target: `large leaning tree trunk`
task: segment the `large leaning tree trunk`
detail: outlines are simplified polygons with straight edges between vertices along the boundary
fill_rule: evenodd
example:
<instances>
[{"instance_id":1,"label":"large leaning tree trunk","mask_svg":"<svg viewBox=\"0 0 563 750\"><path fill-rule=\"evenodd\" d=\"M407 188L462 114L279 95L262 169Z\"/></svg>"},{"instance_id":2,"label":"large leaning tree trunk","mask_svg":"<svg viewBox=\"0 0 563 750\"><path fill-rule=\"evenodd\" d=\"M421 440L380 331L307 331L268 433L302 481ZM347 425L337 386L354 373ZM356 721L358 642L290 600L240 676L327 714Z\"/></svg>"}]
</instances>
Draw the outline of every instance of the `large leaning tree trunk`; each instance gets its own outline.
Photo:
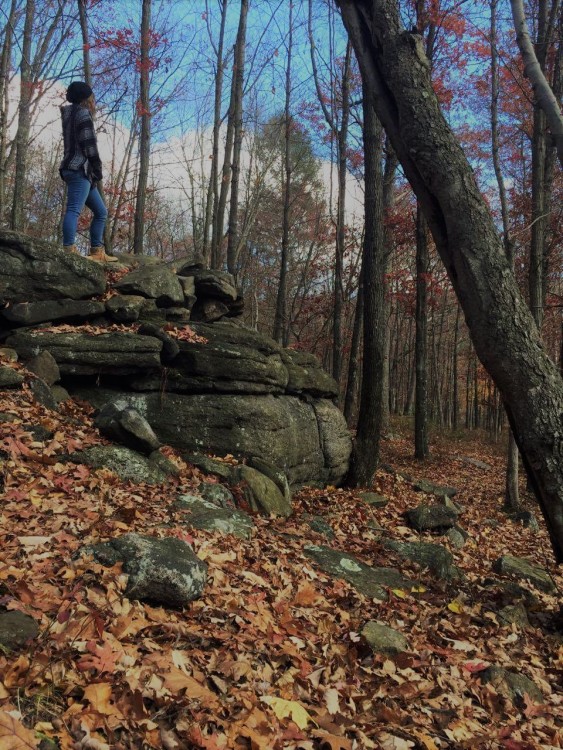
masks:
<instances>
[{"instance_id":1,"label":"large leaning tree trunk","mask_svg":"<svg viewBox=\"0 0 563 750\"><path fill-rule=\"evenodd\" d=\"M344 22L354 46L363 79L373 92L375 108L412 187L421 203L440 255L462 307L477 354L499 389L524 462L543 513L557 562L563 561L563 378L543 348L534 320L518 288L491 215L483 199L468 161L441 112L431 82L429 65L419 36L406 31L401 27L396 0L337 0Z\"/></svg>"}]
</instances>

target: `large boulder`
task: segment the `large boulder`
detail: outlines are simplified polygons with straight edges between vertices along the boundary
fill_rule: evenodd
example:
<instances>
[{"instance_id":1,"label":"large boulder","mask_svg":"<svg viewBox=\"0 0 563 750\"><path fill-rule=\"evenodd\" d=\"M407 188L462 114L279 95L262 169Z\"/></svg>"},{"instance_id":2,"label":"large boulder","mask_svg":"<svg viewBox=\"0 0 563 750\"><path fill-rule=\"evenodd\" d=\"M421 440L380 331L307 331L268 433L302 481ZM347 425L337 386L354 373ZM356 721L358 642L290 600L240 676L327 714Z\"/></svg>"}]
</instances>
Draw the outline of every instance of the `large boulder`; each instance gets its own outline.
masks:
<instances>
[{"instance_id":1,"label":"large boulder","mask_svg":"<svg viewBox=\"0 0 563 750\"><path fill-rule=\"evenodd\" d=\"M85 299L103 294L106 288L106 281L103 269L97 264L79 255L66 252L49 243L16 232L0 229L0 249L2 256L2 272L0 276L0 302L26 302L44 300L72 299L76 300Z\"/></svg>"},{"instance_id":2,"label":"large boulder","mask_svg":"<svg viewBox=\"0 0 563 750\"><path fill-rule=\"evenodd\" d=\"M521 580L525 580L529 581L539 589L548 593L550 593L556 590L556 585L548 572L539 566L535 565L526 559L508 555L503 555L496 560L493 565L493 570L498 573L506 575Z\"/></svg>"},{"instance_id":3,"label":"large boulder","mask_svg":"<svg viewBox=\"0 0 563 750\"><path fill-rule=\"evenodd\" d=\"M122 444L131 449L149 455L160 447L160 443L146 419L126 403L117 401L108 403L100 410L95 419L95 426L108 438Z\"/></svg>"},{"instance_id":4,"label":"large boulder","mask_svg":"<svg viewBox=\"0 0 563 750\"><path fill-rule=\"evenodd\" d=\"M207 579L207 565L197 557L187 543L174 537L160 539L132 533L107 542L83 548L82 554L91 554L98 563L112 566L120 562L128 576L126 595L131 598L177 608L183 607L201 595Z\"/></svg>"},{"instance_id":5,"label":"large boulder","mask_svg":"<svg viewBox=\"0 0 563 750\"><path fill-rule=\"evenodd\" d=\"M161 367L160 354L163 343L155 338L124 332L101 333L97 335L79 332L75 333L66 333L30 331L16 333L9 337L8 342L18 353L21 358L25 360L37 355L44 350L49 351L59 366L61 374L96 375L102 374L127 375Z\"/></svg>"},{"instance_id":6,"label":"large boulder","mask_svg":"<svg viewBox=\"0 0 563 750\"><path fill-rule=\"evenodd\" d=\"M222 455L233 454L242 457L257 457L285 472L292 487L307 484L338 484L343 478L351 448L351 441L343 415L335 406L328 402L310 404L291 396L212 395L206 394L183 395L172 393L143 393L133 394L98 388L80 388L75 392L98 407L113 399L124 400L146 418L161 442L191 453L206 452ZM338 452L332 449L332 439L338 441ZM319 411L322 416L322 421L316 416Z\"/></svg>"},{"instance_id":7,"label":"large boulder","mask_svg":"<svg viewBox=\"0 0 563 750\"><path fill-rule=\"evenodd\" d=\"M184 292L181 284L177 277L170 269L164 266L143 266L129 272L113 285L113 288L122 294L136 295L155 300L158 307L170 307L184 304Z\"/></svg>"},{"instance_id":8,"label":"large boulder","mask_svg":"<svg viewBox=\"0 0 563 750\"><path fill-rule=\"evenodd\" d=\"M375 598L383 601L388 598L387 588L409 589L413 586L412 582L402 576L397 569L382 567L373 567L366 564L349 554L323 545L307 545L304 549L305 555L315 561L318 566L325 572L337 578L344 579L362 594L370 598Z\"/></svg>"},{"instance_id":9,"label":"large boulder","mask_svg":"<svg viewBox=\"0 0 563 750\"><path fill-rule=\"evenodd\" d=\"M69 455L69 460L96 468L106 468L114 472L124 481L128 480L150 484L159 484L165 482L175 473L172 467L168 467L163 461L159 460L160 454L156 453L148 457L143 456L135 451L124 446L102 445L95 445L86 448L82 451L76 451Z\"/></svg>"},{"instance_id":10,"label":"large boulder","mask_svg":"<svg viewBox=\"0 0 563 750\"><path fill-rule=\"evenodd\" d=\"M17 303L3 310L2 317L11 324L19 326L31 326L41 323L69 322L79 324L102 315L106 309L103 302L91 300L60 299L62 300L48 300L33 302L23 302Z\"/></svg>"}]
</instances>

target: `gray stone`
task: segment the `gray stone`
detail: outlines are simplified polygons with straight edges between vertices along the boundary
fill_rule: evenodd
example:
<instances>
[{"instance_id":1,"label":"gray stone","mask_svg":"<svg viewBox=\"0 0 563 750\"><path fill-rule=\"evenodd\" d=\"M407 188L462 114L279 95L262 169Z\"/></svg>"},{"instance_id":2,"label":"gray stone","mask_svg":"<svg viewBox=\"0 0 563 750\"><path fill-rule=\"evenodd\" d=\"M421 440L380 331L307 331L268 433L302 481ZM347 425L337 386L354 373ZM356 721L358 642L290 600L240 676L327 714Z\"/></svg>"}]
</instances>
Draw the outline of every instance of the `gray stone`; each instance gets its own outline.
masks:
<instances>
[{"instance_id":1,"label":"gray stone","mask_svg":"<svg viewBox=\"0 0 563 750\"><path fill-rule=\"evenodd\" d=\"M274 482L262 473L248 466L243 465L238 468L237 477L245 501L252 510L267 516L271 515L289 517L292 512L292 506Z\"/></svg>"},{"instance_id":2,"label":"gray stone","mask_svg":"<svg viewBox=\"0 0 563 750\"><path fill-rule=\"evenodd\" d=\"M144 482L151 484L159 484L168 480L171 474L164 471L160 465L151 457L147 458L124 446L117 446L95 445L69 455L69 459L75 463L82 463L95 468L107 468L114 472L123 480L131 480L139 483Z\"/></svg>"},{"instance_id":3,"label":"gray stone","mask_svg":"<svg viewBox=\"0 0 563 750\"><path fill-rule=\"evenodd\" d=\"M0 647L11 650L23 647L31 640L36 638L39 633L39 628L36 621L31 617L17 611L0 612Z\"/></svg>"},{"instance_id":4,"label":"gray stone","mask_svg":"<svg viewBox=\"0 0 563 750\"><path fill-rule=\"evenodd\" d=\"M372 650L376 653L382 653L391 656L408 651L409 647L408 641L404 635L383 623L369 620L361 630L361 634L364 638Z\"/></svg>"},{"instance_id":5,"label":"gray stone","mask_svg":"<svg viewBox=\"0 0 563 750\"><path fill-rule=\"evenodd\" d=\"M145 298L138 295L123 295L117 294L107 299L105 305L106 309L111 319L119 323L128 323L137 321L141 314Z\"/></svg>"},{"instance_id":6,"label":"gray stone","mask_svg":"<svg viewBox=\"0 0 563 750\"><path fill-rule=\"evenodd\" d=\"M454 548L458 550L463 548L466 542L470 535L463 529L457 525L447 530L446 536L452 544Z\"/></svg>"},{"instance_id":7,"label":"gray stone","mask_svg":"<svg viewBox=\"0 0 563 750\"><path fill-rule=\"evenodd\" d=\"M203 454L191 453L183 451L181 456L186 462L200 469L206 473L216 476L228 482L234 481L234 471L236 467L228 463L219 460L215 460Z\"/></svg>"},{"instance_id":8,"label":"gray stone","mask_svg":"<svg viewBox=\"0 0 563 750\"><path fill-rule=\"evenodd\" d=\"M370 598L384 600L388 598L386 588L394 588L409 589L413 586L412 582L402 576L396 568L372 567L362 562L350 554L325 546L307 545L304 549L304 554L315 561L323 571L333 576L347 581L362 594Z\"/></svg>"},{"instance_id":9,"label":"gray stone","mask_svg":"<svg viewBox=\"0 0 563 750\"><path fill-rule=\"evenodd\" d=\"M323 535L328 539L332 539L335 537L335 533L329 523L321 516L311 516L306 513L303 517L311 529L316 532Z\"/></svg>"},{"instance_id":10,"label":"gray stone","mask_svg":"<svg viewBox=\"0 0 563 750\"><path fill-rule=\"evenodd\" d=\"M51 388L51 392L53 397L57 404L60 404L70 399L70 395L67 390L63 387L59 385L52 385Z\"/></svg>"},{"instance_id":11,"label":"gray stone","mask_svg":"<svg viewBox=\"0 0 563 750\"><path fill-rule=\"evenodd\" d=\"M290 349L282 349L281 354L282 361L288 372L287 392L297 394L308 393L314 396L332 398L338 396L338 387L336 382L321 366L320 362L314 355Z\"/></svg>"},{"instance_id":12,"label":"gray stone","mask_svg":"<svg viewBox=\"0 0 563 750\"><path fill-rule=\"evenodd\" d=\"M130 271L112 286L121 293L136 295L155 300L158 307L168 307L182 305L184 301L184 293L181 285L176 275L164 265L157 265L153 266L144 266Z\"/></svg>"},{"instance_id":13,"label":"gray stone","mask_svg":"<svg viewBox=\"0 0 563 750\"><path fill-rule=\"evenodd\" d=\"M327 430L320 431L314 406L292 396L210 395L185 395L163 392L131 394L99 388L76 388L75 393L99 408L106 402L117 397L126 401L147 419L161 442L191 454L206 452L221 456L229 454L248 458L257 457L284 472L291 487L315 482L336 485L342 480L348 463L343 460L334 466L332 453L328 454ZM329 409L339 429L345 430L344 417L331 403ZM344 440L337 448L343 448Z\"/></svg>"},{"instance_id":14,"label":"gray stone","mask_svg":"<svg viewBox=\"0 0 563 750\"><path fill-rule=\"evenodd\" d=\"M0 366L0 389L18 388L23 383L24 377L19 371L7 366Z\"/></svg>"},{"instance_id":15,"label":"gray stone","mask_svg":"<svg viewBox=\"0 0 563 750\"><path fill-rule=\"evenodd\" d=\"M54 411L58 411L59 408L58 403L54 396L50 387L42 379L35 377L30 379L29 383L29 387L35 401L39 403L48 409Z\"/></svg>"},{"instance_id":16,"label":"gray stone","mask_svg":"<svg viewBox=\"0 0 563 750\"><path fill-rule=\"evenodd\" d=\"M438 485L424 479L414 481L413 487L417 491L442 497L452 497L457 494L458 490L454 487Z\"/></svg>"},{"instance_id":17,"label":"gray stone","mask_svg":"<svg viewBox=\"0 0 563 750\"><path fill-rule=\"evenodd\" d=\"M94 375L105 374L128 375L139 371L144 372L148 369L161 369L160 354L162 342L151 337L119 332L105 333L96 335L83 333L45 333L33 331L16 333L9 337L8 341L23 359L28 359L47 349L56 360L62 374Z\"/></svg>"},{"instance_id":18,"label":"gray stone","mask_svg":"<svg viewBox=\"0 0 563 750\"><path fill-rule=\"evenodd\" d=\"M122 444L136 451L149 455L160 447L160 442L146 419L126 402L118 400L114 402L110 402L103 406L96 416L94 423L97 428L109 439Z\"/></svg>"},{"instance_id":19,"label":"gray stone","mask_svg":"<svg viewBox=\"0 0 563 750\"><path fill-rule=\"evenodd\" d=\"M480 673L481 680L486 684L489 683L495 688L497 692L511 700L514 704L521 705L526 694L535 702L540 704L544 702L544 698L542 693L535 683L524 675L506 669L501 667L491 666Z\"/></svg>"},{"instance_id":20,"label":"gray stone","mask_svg":"<svg viewBox=\"0 0 563 750\"><path fill-rule=\"evenodd\" d=\"M454 526L456 522L458 514L453 509L440 505L421 505L415 508L406 511L405 516L409 524L418 531L435 530L445 530Z\"/></svg>"},{"instance_id":21,"label":"gray stone","mask_svg":"<svg viewBox=\"0 0 563 750\"><path fill-rule=\"evenodd\" d=\"M441 504L455 512L456 514L460 515L464 512L464 508L458 503L457 503L449 497L445 495L440 497Z\"/></svg>"},{"instance_id":22,"label":"gray stone","mask_svg":"<svg viewBox=\"0 0 563 750\"><path fill-rule=\"evenodd\" d=\"M14 349L7 347L0 347L0 361L11 362L18 362L18 357L17 353Z\"/></svg>"},{"instance_id":23,"label":"gray stone","mask_svg":"<svg viewBox=\"0 0 563 750\"><path fill-rule=\"evenodd\" d=\"M178 355L180 348L177 340L167 333L159 326L153 323L143 323L138 330L138 335L151 336L162 342L161 359L163 363L168 364L172 363Z\"/></svg>"},{"instance_id":24,"label":"gray stone","mask_svg":"<svg viewBox=\"0 0 563 750\"><path fill-rule=\"evenodd\" d=\"M180 341L180 352L174 364L187 383L194 382L193 390L201 392L203 386L207 385L206 390L218 391L223 383L223 390L227 392L255 392L258 385L260 392L283 392L288 382L288 373L281 360L278 346L260 346L258 335L247 336L247 330L229 326L194 324L192 327L195 333L206 338L206 343Z\"/></svg>"},{"instance_id":25,"label":"gray stone","mask_svg":"<svg viewBox=\"0 0 563 750\"><path fill-rule=\"evenodd\" d=\"M155 450L148 457L151 464L161 470L165 475L173 477L182 477L182 469L178 464L161 453L160 450Z\"/></svg>"},{"instance_id":26,"label":"gray stone","mask_svg":"<svg viewBox=\"0 0 563 750\"><path fill-rule=\"evenodd\" d=\"M382 543L385 548L393 551L402 558L413 562L423 569L428 569L432 575L440 579L449 580L454 580L460 578L461 574L458 568L454 564L452 555L443 545L421 542L403 542L392 540L384 540Z\"/></svg>"},{"instance_id":27,"label":"gray stone","mask_svg":"<svg viewBox=\"0 0 563 750\"><path fill-rule=\"evenodd\" d=\"M172 537L161 539L134 534L127 534L108 542L83 548L82 554L92 554L98 563L112 566L122 561L124 571L129 576L125 593L131 599L151 602L177 608L183 607L201 595L207 579L207 566L193 552L190 546L182 540Z\"/></svg>"},{"instance_id":28,"label":"gray stone","mask_svg":"<svg viewBox=\"0 0 563 750\"><path fill-rule=\"evenodd\" d=\"M219 320L225 316L229 311L229 307L219 300L200 300L198 299L191 309L190 316L191 320L199 322L208 323Z\"/></svg>"},{"instance_id":29,"label":"gray stone","mask_svg":"<svg viewBox=\"0 0 563 750\"><path fill-rule=\"evenodd\" d=\"M178 279L182 287L184 294L184 299L189 298L195 297L195 278L192 276L178 276Z\"/></svg>"},{"instance_id":30,"label":"gray stone","mask_svg":"<svg viewBox=\"0 0 563 750\"><path fill-rule=\"evenodd\" d=\"M511 514L510 517L512 521L522 524L525 528L529 528L532 532L537 533L540 529L538 522L533 512L529 511L522 511L515 514Z\"/></svg>"},{"instance_id":31,"label":"gray stone","mask_svg":"<svg viewBox=\"0 0 563 750\"><path fill-rule=\"evenodd\" d=\"M2 270L0 277L0 299L4 301L19 302L62 299L85 299L104 294L106 287L105 273L100 266L79 255L66 252L56 246L20 233L1 229L0 234L0 266Z\"/></svg>"},{"instance_id":32,"label":"gray stone","mask_svg":"<svg viewBox=\"0 0 563 750\"><path fill-rule=\"evenodd\" d=\"M234 498L230 490L221 484L206 482L201 482L198 487L198 491L205 501L206 500L214 504L215 506L223 508L235 508Z\"/></svg>"},{"instance_id":33,"label":"gray stone","mask_svg":"<svg viewBox=\"0 0 563 750\"><path fill-rule=\"evenodd\" d=\"M246 513L235 508L219 507L214 503L204 498L191 495L184 495L179 497L177 504L178 509L186 511L186 520L189 525L198 529L219 532L223 534L230 534L242 539L247 539L251 536L254 524L250 516Z\"/></svg>"},{"instance_id":34,"label":"gray stone","mask_svg":"<svg viewBox=\"0 0 563 750\"><path fill-rule=\"evenodd\" d=\"M191 316L190 311L184 307L170 307L165 309L166 320L173 324L179 325L182 324L187 324L191 320Z\"/></svg>"},{"instance_id":35,"label":"gray stone","mask_svg":"<svg viewBox=\"0 0 563 750\"><path fill-rule=\"evenodd\" d=\"M15 326L30 326L45 322L60 323L64 322L79 324L104 314L105 308L104 303L93 300L56 299L50 300L23 302L15 304L2 311L2 317L11 324Z\"/></svg>"},{"instance_id":36,"label":"gray stone","mask_svg":"<svg viewBox=\"0 0 563 750\"><path fill-rule=\"evenodd\" d=\"M60 380L60 371L55 359L47 350L43 350L26 362L26 368L35 374L50 386L51 386Z\"/></svg>"},{"instance_id":37,"label":"gray stone","mask_svg":"<svg viewBox=\"0 0 563 750\"><path fill-rule=\"evenodd\" d=\"M493 570L497 573L510 576L520 580L528 580L539 589L545 592L550 593L556 591L556 586L553 580L550 576L547 571L540 567L535 565L528 560L509 555L505 555L498 558L493 565Z\"/></svg>"},{"instance_id":38,"label":"gray stone","mask_svg":"<svg viewBox=\"0 0 563 750\"><path fill-rule=\"evenodd\" d=\"M359 498L364 502L370 506L376 508L382 508L387 506L389 502L387 498L379 494L372 492L359 492Z\"/></svg>"},{"instance_id":39,"label":"gray stone","mask_svg":"<svg viewBox=\"0 0 563 750\"><path fill-rule=\"evenodd\" d=\"M269 478L278 488L282 494L287 504L291 505L292 499L292 493L285 472L279 469L258 457L254 456L248 458L247 465Z\"/></svg>"},{"instance_id":40,"label":"gray stone","mask_svg":"<svg viewBox=\"0 0 563 750\"><path fill-rule=\"evenodd\" d=\"M530 626L526 609L522 603L518 603L513 605L508 605L502 608L498 613L498 617L502 624L509 625L515 625L521 628L526 628Z\"/></svg>"},{"instance_id":41,"label":"gray stone","mask_svg":"<svg viewBox=\"0 0 563 750\"><path fill-rule=\"evenodd\" d=\"M458 459L467 464L486 471L492 470L492 467L488 464L482 461L473 458L471 457L463 456Z\"/></svg>"},{"instance_id":42,"label":"gray stone","mask_svg":"<svg viewBox=\"0 0 563 750\"><path fill-rule=\"evenodd\" d=\"M205 269L198 264L185 264L178 269L178 276L193 278L195 290L195 295L199 298L207 297L213 299L217 299L227 303L236 301L238 295L233 276L228 273L216 270Z\"/></svg>"},{"instance_id":43,"label":"gray stone","mask_svg":"<svg viewBox=\"0 0 563 750\"><path fill-rule=\"evenodd\" d=\"M330 475L342 478L347 474L352 446L351 436L343 414L330 400L315 399L313 406L317 420L321 447L324 457L324 461Z\"/></svg>"}]
</instances>

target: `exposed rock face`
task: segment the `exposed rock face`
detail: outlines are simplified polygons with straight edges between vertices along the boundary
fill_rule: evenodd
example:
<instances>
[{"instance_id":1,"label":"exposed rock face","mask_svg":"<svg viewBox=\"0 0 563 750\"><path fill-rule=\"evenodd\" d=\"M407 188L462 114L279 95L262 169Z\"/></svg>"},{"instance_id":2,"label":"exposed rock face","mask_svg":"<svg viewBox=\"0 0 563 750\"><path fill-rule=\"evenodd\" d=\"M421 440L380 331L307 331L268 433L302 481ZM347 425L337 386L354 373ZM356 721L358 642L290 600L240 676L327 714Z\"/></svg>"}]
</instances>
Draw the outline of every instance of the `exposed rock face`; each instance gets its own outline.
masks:
<instances>
[{"instance_id":1,"label":"exposed rock face","mask_svg":"<svg viewBox=\"0 0 563 750\"><path fill-rule=\"evenodd\" d=\"M384 624L374 621L369 621L362 629L361 634L374 652L387 654L392 656L409 650L408 640L403 634Z\"/></svg>"},{"instance_id":2,"label":"exposed rock face","mask_svg":"<svg viewBox=\"0 0 563 750\"><path fill-rule=\"evenodd\" d=\"M39 633L39 628L35 620L29 616L17 611L0 612L0 647L11 650L22 647L29 641L37 637Z\"/></svg>"},{"instance_id":3,"label":"exposed rock face","mask_svg":"<svg viewBox=\"0 0 563 750\"><path fill-rule=\"evenodd\" d=\"M84 548L82 554L92 554L97 561L104 565L114 565L118 562L123 562L123 571L129 575L126 591L128 598L152 602L172 607L182 607L201 595L207 579L207 565L198 558L186 542L172 537L160 539L134 534L127 534L111 541Z\"/></svg>"},{"instance_id":4,"label":"exposed rock face","mask_svg":"<svg viewBox=\"0 0 563 750\"><path fill-rule=\"evenodd\" d=\"M60 371L60 387L89 401L98 408L118 401L126 409L133 408L147 421L159 441L191 453L231 454L244 460L274 485L267 507L285 516L290 510L290 486L339 484L347 472L352 443L343 416L332 402L338 388L313 355L285 349L262 333L247 328L238 321L245 305L230 274L182 261L168 264L153 258L123 256L110 270L123 274L111 284L108 300L92 299L106 291L105 270L91 261L14 233L0 232L0 266L9 272L0 282L0 297L15 304L0 313L0 332L24 364L47 351ZM56 323L76 325L76 331L57 330ZM12 371L5 376L6 384L17 385ZM51 324L48 330L33 329L47 322ZM94 315L92 325L79 327ZM128 444L122 433L117 439Z\"/></svg>"},{"instance_id":5,"label":"exposed rock face","mask_svg":"<svg viewBox=\"0 0 563 750\"><path fill-rule=\"evenodd\" d=\"M96 296L104 293L106 286L105 273L99 265L81 256L65 252L50 244L18 233L0 229L0 249L2 273L0 277L0 302L35 302L41 300L71 299L78 300Z\"/></svg>"},{"instance_id":6,"label":"exposed rock face","mask_svg":"<svg viewBox=\"0 0 563 750\"><path fill-rule=\"evenodd\" d=\"M493 565L493 570L498 573L510 576L517 579L529 581L539 589L549 593L555 591L556 587L553 580L546 570L538 566L534 565L526 559L508 555L504 555L497 559Z\"/></svg>"},{"instance_id":7,"label":"exposed rock face","mask_svg":"<svg viewBox=\"0 0 563 750\"><path fill-rule=\"evenodd\" d=\"M402 576L396 568L371 567L349 554L326 546L309 545L304 548L305 554L316 562L323 571L335 577L344 579L353 586L362 594L370 598L374 598L384 601L388 598L386 588L393 588L409 589L413 584Z\"/></svg>"}]
</instances>

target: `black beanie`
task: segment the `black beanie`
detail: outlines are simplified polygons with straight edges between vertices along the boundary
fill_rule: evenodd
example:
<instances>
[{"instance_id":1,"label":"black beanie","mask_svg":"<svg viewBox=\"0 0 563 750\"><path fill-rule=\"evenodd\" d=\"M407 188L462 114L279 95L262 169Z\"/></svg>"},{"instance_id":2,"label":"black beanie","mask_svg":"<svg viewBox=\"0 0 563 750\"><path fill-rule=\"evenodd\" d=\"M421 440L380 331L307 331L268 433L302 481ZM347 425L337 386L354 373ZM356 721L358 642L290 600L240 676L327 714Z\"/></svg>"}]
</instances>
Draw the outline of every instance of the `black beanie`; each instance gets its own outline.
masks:
<instances>
[{"instance_id":1,"label":"black beanie","mask_svg":"<svg viewBox=\"0 0 563 750\"><path fill-rule=\"evenodd\" d=\"M91 87L84 82L78 81L74 81L69 86L66 93L66 98L69 103L79 103L87 99L93 92Z\"/></svg>"}]
</instances>

